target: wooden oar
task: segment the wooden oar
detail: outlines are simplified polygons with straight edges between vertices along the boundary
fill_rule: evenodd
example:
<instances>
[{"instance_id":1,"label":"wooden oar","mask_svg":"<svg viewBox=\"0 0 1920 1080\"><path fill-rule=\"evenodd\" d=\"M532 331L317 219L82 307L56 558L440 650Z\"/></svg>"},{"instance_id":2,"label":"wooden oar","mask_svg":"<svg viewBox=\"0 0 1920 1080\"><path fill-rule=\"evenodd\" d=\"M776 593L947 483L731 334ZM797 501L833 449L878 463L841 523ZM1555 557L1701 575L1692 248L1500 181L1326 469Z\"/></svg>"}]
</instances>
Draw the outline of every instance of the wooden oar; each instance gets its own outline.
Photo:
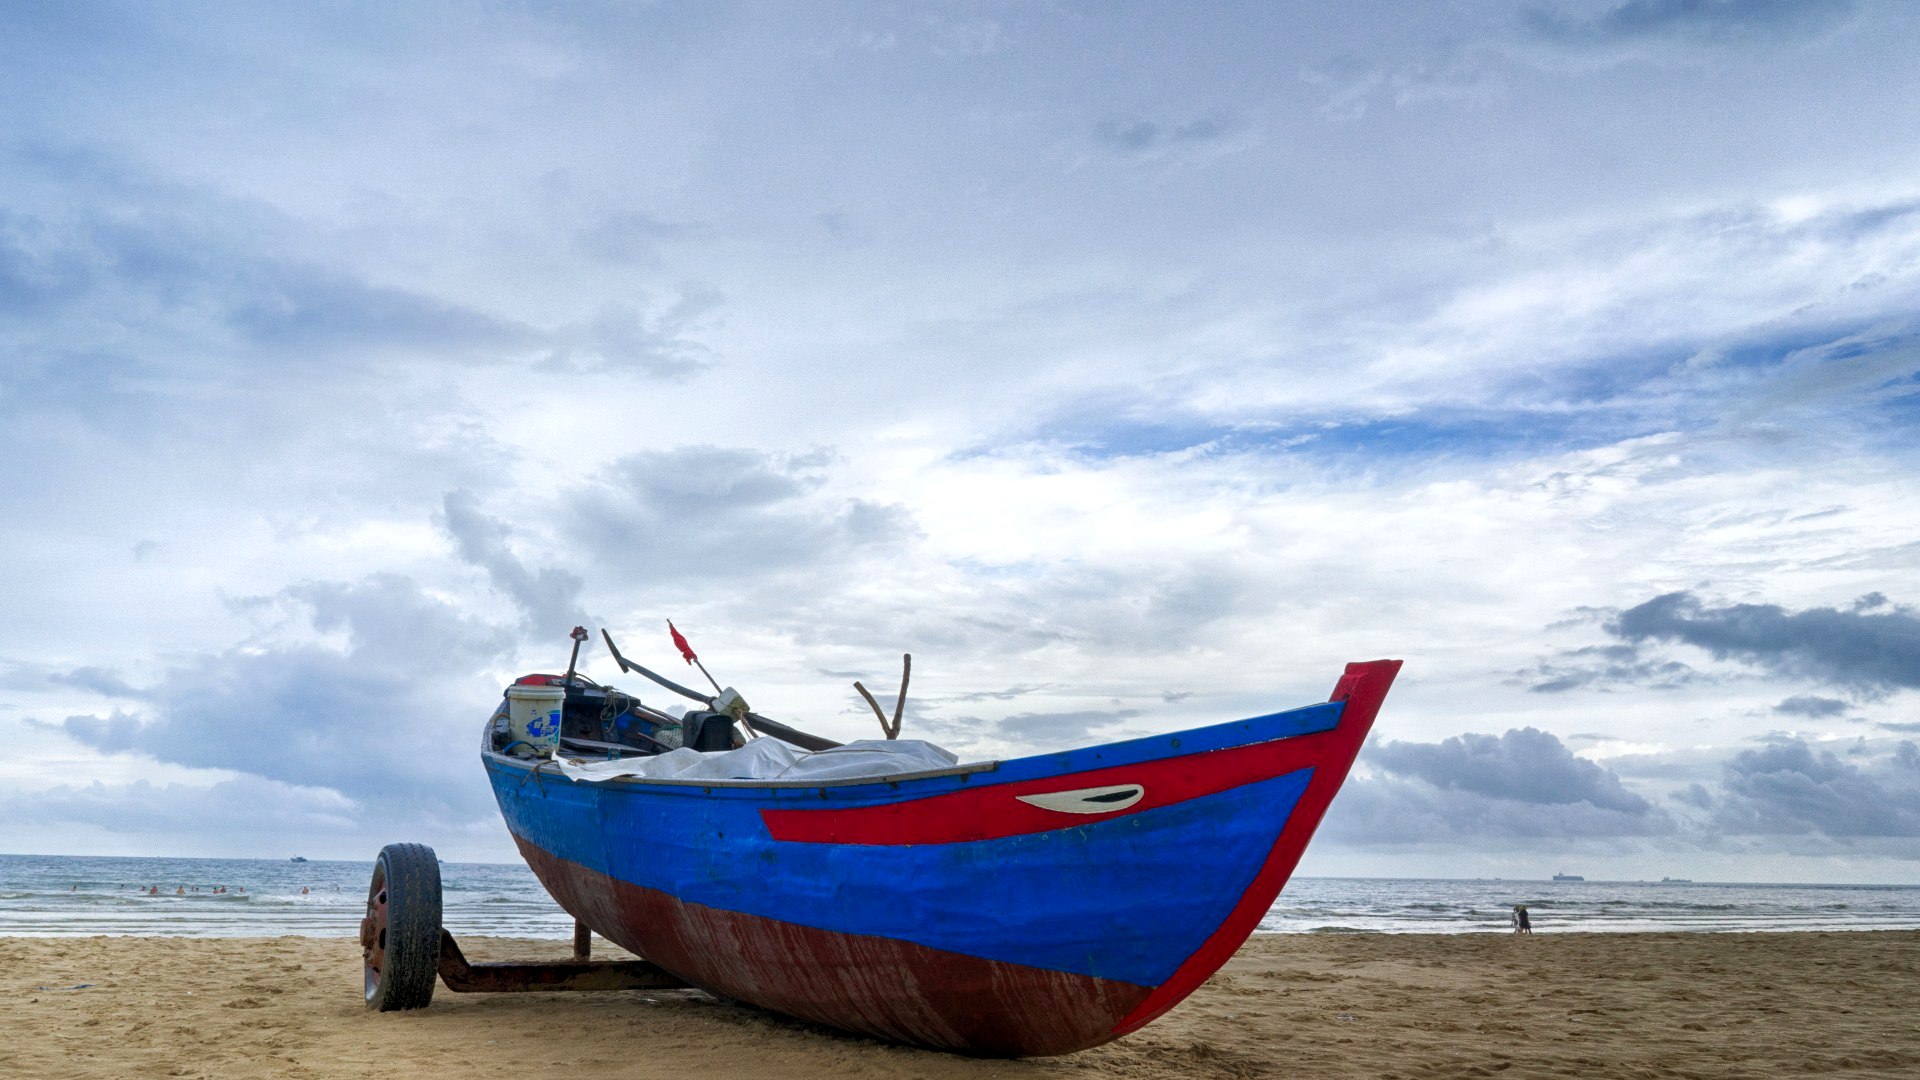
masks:
<instances>
[{"instance_id":1,"label":"wooden oar","mask_svg":"<svg viewBox=\"0 0 1920 1080\"><path fill-rule=\"evenodd\" d=\"M655 682L664 688L693 700L710 706L714 700L713 696L702 694L674 682L638 664L628 660L619 652L607 631L603 627L602 635L613 657L623 670L639 674Z\"/></svg>"},{"instance_id":2,"label":"wooden oar","mask_svg":"<svg viewBox=\"0 0 1920 1080\"><path fill-rule=\"evenodd\" d=\"M769 735L805 749L818 751L840 747L841 743L811 734L750 712L745 716L745 722L760 734ZM602 634L610 653L623 670L642 675L667 689L704 704L711 706L713 698L680 685L638 664L626 659L618 650L607 631L603 627Z\"/></svg>"}]
</instances>

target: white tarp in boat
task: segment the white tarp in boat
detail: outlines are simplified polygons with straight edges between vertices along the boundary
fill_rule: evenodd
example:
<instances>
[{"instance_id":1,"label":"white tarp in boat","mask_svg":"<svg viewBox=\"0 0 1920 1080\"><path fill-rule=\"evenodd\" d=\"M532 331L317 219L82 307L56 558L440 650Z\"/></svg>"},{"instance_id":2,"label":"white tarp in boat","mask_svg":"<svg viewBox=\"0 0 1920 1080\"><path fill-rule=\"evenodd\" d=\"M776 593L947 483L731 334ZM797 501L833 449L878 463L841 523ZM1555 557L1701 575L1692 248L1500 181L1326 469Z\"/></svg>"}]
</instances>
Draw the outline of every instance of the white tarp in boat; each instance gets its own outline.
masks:
<instances>
[{"instance_id":1,"label":"white tarp in boat","mask_svg":"<svg viewBox=\"0 0 1920 1080\"><path fill-rule=\"evenodd\" d=\"M773 779L786 780L838 779L889 775L947 769L960 763L957 756L934 744L919 740L859 740L840 747L805 754Z\"/></svg>"},{"instance_id":2,"label":"white tarp in boat","mask_svg":"<svg viewBox=\"0 0 1920 1080\"><path fill-rule=\"evenodd\" d=\"M838 780L921 772L948 768L958 764L957 756L933 744L918 740L862 740L824 751L806 752L772 737L761 737L731 751L705 753L682 747L656 756L637 756L608 761L586 761L557 754L554 760L562 773L572 779L593 782L624 778L699 780Z\"/></svg>"}]
</instances>

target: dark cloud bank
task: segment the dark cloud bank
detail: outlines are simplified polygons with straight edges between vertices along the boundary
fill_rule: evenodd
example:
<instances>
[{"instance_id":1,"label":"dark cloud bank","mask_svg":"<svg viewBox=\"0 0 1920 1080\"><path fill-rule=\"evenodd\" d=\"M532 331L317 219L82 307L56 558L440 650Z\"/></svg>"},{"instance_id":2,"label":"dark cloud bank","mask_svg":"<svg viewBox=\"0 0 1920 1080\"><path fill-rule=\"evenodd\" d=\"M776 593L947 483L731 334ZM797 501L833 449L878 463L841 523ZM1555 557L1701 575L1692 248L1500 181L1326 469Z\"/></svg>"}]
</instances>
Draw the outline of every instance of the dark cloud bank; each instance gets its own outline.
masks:
<instances>
[{"instance_id":1,"label":"dark cloud bank","mask_svg":"<svg viewBox=\"0 0 1920 1080\"><path fill-rule=\"evenodd\" d=\"M1864 597L1849 610L1819 607L1792 613L1777 605L1737 604L1714 607L1685 592L1666 594L1623 612L1608 627L1609 633L1636 645L1654 640L1688 644L1706 650L1717 660L1735 659L1784 676L1801 677L1869 693L1920 686L1920 616L1891 606L1880 593Z\"/></svg>"},{"instance_id":2,"label":"dark cloud bank","mask_svg":"<svg viewBox=\"0 0 1920 1080\"><path fill-rule=\"evenodd\" d=\"M1704 650L1716 660L1744 663L1769 676L1833 687L1862 698L1879 698L1898 690L1920 688L1920 615L1873 592L1846 608L1820 607L1794 611L1772 604L1711 604L1686 591L1661 595L1617 614L1603 628L1620 643L1566 651L1540 666L1531 689L1545 693L1614 686L1671 687L1709 677L1681 661L1659 653L1659 645L1684 645ZM1781 703L1781 712L1803 716L1837 715L1845 703L1803 695Z\"/></svg>"},{"instance_id":3,"label":"dark cloud bank","mask_svg":"<svg viewBox=\"0 0 1920 1080\"><path fill-rule=\"evenodd\" d=\"M1552 734L1525 727L1501 735L1467 734L1436 743L1374 742L1360 759L1377 775L1350 780L1326 820L1329 835L1349 844L1465 843L1484 838L1573 840L1658 835L1674 830L1673 817L1627 789L1612 771L1575 756Z\"/></svg>"},{"instance_id":4,"label":"dark cloud bank","mask_svg":"<svg viewBox=\"0 0 1920 1080\"><path fill-rule=\"evenodd\" d=\"M1818 836L1839 840L1892 839L1907 841L1912 855L1920 855L1920 749L1911 741L1900 741L1889 755L1877 755L1858 744L1844 755L1815 749L1802 740L1789 740L1738 754L1724 766L1720 793L1713 793L1697 784L1682 795L1683 800L1711 813L1711 826L1731 835Z\"/></svg>"}]
</instances>

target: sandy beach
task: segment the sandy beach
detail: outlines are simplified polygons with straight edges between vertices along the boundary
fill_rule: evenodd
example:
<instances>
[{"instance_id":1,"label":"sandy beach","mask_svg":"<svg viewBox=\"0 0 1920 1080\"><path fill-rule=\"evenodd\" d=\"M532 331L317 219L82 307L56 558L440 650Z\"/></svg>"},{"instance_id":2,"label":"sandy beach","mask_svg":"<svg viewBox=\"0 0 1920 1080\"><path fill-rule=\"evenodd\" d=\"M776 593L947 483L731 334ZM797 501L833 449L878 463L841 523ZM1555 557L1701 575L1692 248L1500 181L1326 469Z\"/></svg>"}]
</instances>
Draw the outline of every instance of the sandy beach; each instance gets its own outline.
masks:
<instances>
[{"instance_id":1,"label":"sandy beach","mask_svg":"<svg viewBox=\"0 0 1920 1080\"><path fill-rule=\"evenodd\" d=\"M430 1010L370 1015L359 1002L360 963L355 943L340 939L0 938L0 1075L28 1077L513 1077L517 1078L674 1077L1433 1077L1485 1076L1760 1077L1801 1075L1906 1076L1920 1075L1920 1038L1912 1011L1920 993L1920 931L1756 934L1321 935L1258 937L1194 997L1142 1032L1103 1047L1060 1058L1017 1061L970 1060L845 1036L688 992L458 996L440 989ZM565 955L564 942L475 939L466 943L474 959Z\"/></svg>"}]
</instances>

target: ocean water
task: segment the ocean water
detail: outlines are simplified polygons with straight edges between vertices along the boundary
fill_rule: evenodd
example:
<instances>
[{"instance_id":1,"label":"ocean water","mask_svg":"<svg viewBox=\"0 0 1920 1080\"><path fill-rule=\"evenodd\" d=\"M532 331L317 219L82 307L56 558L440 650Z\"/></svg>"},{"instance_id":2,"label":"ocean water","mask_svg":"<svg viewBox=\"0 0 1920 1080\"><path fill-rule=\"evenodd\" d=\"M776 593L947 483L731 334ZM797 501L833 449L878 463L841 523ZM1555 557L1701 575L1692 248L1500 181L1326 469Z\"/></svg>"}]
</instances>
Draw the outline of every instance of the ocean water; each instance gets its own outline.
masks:
<instances>
[{"instance_id":1,"label":"ocean water","mask_svg":"<svg viewBox=\"0 0 1920 1080\"><path fill-rule=\"evenodd\" d=\"M1259 928L1264 932L1451 933L1506 931L1512 904L1526 903L1537 931L1738 931L1920 929L1920 886L1877 886L1412 879L1298 878L1290 883ZM0 935L354 936L363 911L372 861L288 861L0 855ZM523 865L446 863L442 865L444 925L456 933L568 939L573 924Z\"/></svg>"},{"instance_id":2,"label":"ocean water","mask_svg":"<svg viewBox=\"0 0 1920 1080\"><path fill-rule=\"evenodd\" d=\"M1765 931L1907 929L1920 928L1920 886L1769 884L1694 882L1570 882L1499 880L1301 878L1290 882L1259 926L1263 932L1320 932L1455 933L1509 930L1512 905L1525 903L1535 932Z\"/></svg>"},{"instance_id":3,"label":"ocean water","mask_svg":"<svg viewBox=\"0 0 1920 1080\"><path fill-rule=\"evenodd\" d=\"M0 855L0 935L58 936L112 934L202 936L356 936L365 905L373 860L292 862L259 860L36 856ZM456 933L532 937L571 937L573 924L524 865L442 863L443 925Z\"/></svg>"}]
</instances>

